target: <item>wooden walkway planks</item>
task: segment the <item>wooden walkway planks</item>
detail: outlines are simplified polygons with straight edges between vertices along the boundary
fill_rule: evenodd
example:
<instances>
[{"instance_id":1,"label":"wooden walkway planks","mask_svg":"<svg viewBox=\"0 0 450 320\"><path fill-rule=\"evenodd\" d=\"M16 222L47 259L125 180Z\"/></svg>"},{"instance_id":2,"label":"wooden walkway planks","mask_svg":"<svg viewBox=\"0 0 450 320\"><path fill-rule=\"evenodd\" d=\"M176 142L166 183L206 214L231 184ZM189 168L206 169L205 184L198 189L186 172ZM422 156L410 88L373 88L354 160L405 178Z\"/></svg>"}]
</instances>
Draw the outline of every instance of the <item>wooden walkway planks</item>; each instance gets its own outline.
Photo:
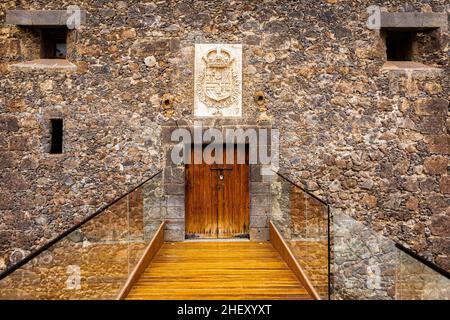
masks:
<instances>
[{"instance_id":1,"label":"wooden walkway planks","mask_svg":"<svg viewBox=\"0 0 450 320\"><path fill-rule=\"evenodd\" d=\"M164 243L159 252L130 291L127 299L273 299L311 299L311 297L296 277L269 242L181 242L177 243Z\"/></svg>"}]
</instances>

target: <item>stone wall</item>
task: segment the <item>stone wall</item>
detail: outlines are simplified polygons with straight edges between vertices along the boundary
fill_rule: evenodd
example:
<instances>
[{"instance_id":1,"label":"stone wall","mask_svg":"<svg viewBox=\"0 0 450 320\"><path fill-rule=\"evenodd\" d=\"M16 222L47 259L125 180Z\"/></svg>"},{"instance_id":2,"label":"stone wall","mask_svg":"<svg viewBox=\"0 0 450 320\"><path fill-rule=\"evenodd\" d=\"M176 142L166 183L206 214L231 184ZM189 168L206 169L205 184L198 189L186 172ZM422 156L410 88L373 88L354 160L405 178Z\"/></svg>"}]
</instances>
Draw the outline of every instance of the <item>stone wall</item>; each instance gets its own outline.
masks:
<instances>
[{"instance_id":1,"label":"stone wall","mask_svg":"<svg viewBox=\"0 0 450 320\"><path fill-rule=\"evenodd\" d=\"M446 1L359 1L330 0L312 1L119 1L83 0L76 3L87 10L87 24L70 35L70 59L77 67L77 71L9 71L10 64L29 59L35 52L32 30L10 26L0 26L0 193L0 270L10 264L10 254L20 250L29 251L44 244L62 231L163 167L165 154L161 146L161 126L169 123L193 125L193 44L205 42L243 43L243 118L232 125L271 125L281 130L281 166L296 182L301 183L340 210L387 236L404 244L445 268L450 269L448 148L448 31L438 33L440 47L421 61L442 70L382 71L386 56L381 33L367 28L367 7L372 4L384 5L391 12L408 11L447 12ZM49 155L45 149L49 118L55 113L64 118L64 151L62 155ZM22 9L63 9L74 1L36 1L20 1ZM4 1L0 6L0 23L4 22L6 10L19 8L19 1ZM265 95L264 103L257 103L254 98L257 93ZM223 125L228 120L216 120L213 125ZM170 103L161 105L168 97Z\"/></svg>"}]
</instances>

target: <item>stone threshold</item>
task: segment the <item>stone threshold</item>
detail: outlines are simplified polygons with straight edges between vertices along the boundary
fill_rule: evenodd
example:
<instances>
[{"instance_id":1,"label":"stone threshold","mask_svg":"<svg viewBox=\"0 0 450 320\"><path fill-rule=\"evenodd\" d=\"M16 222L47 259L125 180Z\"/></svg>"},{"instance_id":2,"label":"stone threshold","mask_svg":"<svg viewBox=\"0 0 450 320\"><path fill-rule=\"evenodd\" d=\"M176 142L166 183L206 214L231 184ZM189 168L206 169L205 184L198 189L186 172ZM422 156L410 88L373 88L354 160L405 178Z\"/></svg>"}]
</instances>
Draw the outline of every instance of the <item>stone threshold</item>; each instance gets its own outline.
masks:
<instances>
[{"instance_id":1,"label":"stone threshold","mask_svg":"<svg viewBox=\"0 0 450 320\"><path fill-rule=\"evenodd\" d=\"M45 70L58 71L76 71L78 66L64 59L35 59L37 60L28 61L10 65L9 68L12 71Z\"/></svg>"},{"instance_id":2,"label":"stone threshold","mask_svg":"<svg viewBox=\"0 0 450 320\"><path fill-rule=\"evenodd\" d=\"M386 62L385 62L381 69L382 73L384 71L434 71L438 72L442 70L441 69L434 67L429 66L418 62L408 61L388 61Z\"/></svg>"}]
</instances>

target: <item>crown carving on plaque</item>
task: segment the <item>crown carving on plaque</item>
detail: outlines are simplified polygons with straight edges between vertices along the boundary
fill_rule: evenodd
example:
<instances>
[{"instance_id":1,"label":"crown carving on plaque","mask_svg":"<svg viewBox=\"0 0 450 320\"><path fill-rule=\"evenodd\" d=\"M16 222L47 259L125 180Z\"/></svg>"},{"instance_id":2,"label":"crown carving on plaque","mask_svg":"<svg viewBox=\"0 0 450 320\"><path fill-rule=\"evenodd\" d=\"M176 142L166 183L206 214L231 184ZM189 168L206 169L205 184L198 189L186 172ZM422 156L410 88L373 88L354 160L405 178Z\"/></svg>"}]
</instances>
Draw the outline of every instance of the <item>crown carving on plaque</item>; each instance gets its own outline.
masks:
<instances>
[{"instance_id":1,"label":"crown carving on plaque","mask_svg":"<svg viewBox=\"0 0 450 320\"><path fill-rule=\"evenodd\" d=\"M220 68L224 68L230 65L230 64L234 59L229 52L219 46L207 52L207 53L203 58L203 59L208 67Z\"/></svg>"}]
</instances>

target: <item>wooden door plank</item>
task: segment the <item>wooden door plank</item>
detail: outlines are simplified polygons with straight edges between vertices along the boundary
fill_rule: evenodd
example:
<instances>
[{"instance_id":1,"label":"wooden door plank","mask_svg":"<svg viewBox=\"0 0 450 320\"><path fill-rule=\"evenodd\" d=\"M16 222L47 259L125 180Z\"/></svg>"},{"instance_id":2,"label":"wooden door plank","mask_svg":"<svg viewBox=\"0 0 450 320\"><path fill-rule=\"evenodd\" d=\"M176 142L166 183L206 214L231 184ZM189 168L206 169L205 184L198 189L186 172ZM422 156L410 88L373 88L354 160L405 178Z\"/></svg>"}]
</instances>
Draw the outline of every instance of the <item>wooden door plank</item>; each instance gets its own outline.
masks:
<instances>
[{"instance_id":1,"label":"wooden door plank","mask_svg":"<svg viewBox=\"0 0 450 320\"><path fill-rule=\"evenodd\" d=\"M192 163L186 165L186 183L188 187L186 190L186 220L185 224L186 228L186 233L188 237L215 238L217 233L217 216L215 211L216 206L214 201L215 197L215 173L210 171L210 165L203 163ZM195 148L191 148L191 158L194 159Z\"/></svg>"},{"instance_id":2,"label":"wooden door plank","mask_svg":"<svg viewBox=\"0 0 450 320\"><path fill-rule=\"evenodd\" d=\"M226 164L226 152L225 148L223 154L224 164L207 164L203 162L199 164L186 164L186 231L187 237L212 238L227 238L245 235L248 236L250 219L249 177L248 154L246 150L246 164L237 164L237 149L234 150L234 164ZM191 158L194 159L195 148L192 148ZM218 175L223 175L224 179L220 180Z\"/></svg>"},{"instance_id":3,"label":"wooden door plank","mask_svg":"<svg viewBox=\"0 0 450 320\"><path fill-rule=\"evenodd\" d=\"M249 232L249 198L248 153L246 149L245 164L238 164L237 147L234 151L232 164L226 164L230 170L223 170L224 180L223 179L222 200L223 206L219 207L219 233L219 238L228 238L246 235L248 236ZM227 161L226 150L224 150L224 161Z\"/></svg>"}]
</instances>

